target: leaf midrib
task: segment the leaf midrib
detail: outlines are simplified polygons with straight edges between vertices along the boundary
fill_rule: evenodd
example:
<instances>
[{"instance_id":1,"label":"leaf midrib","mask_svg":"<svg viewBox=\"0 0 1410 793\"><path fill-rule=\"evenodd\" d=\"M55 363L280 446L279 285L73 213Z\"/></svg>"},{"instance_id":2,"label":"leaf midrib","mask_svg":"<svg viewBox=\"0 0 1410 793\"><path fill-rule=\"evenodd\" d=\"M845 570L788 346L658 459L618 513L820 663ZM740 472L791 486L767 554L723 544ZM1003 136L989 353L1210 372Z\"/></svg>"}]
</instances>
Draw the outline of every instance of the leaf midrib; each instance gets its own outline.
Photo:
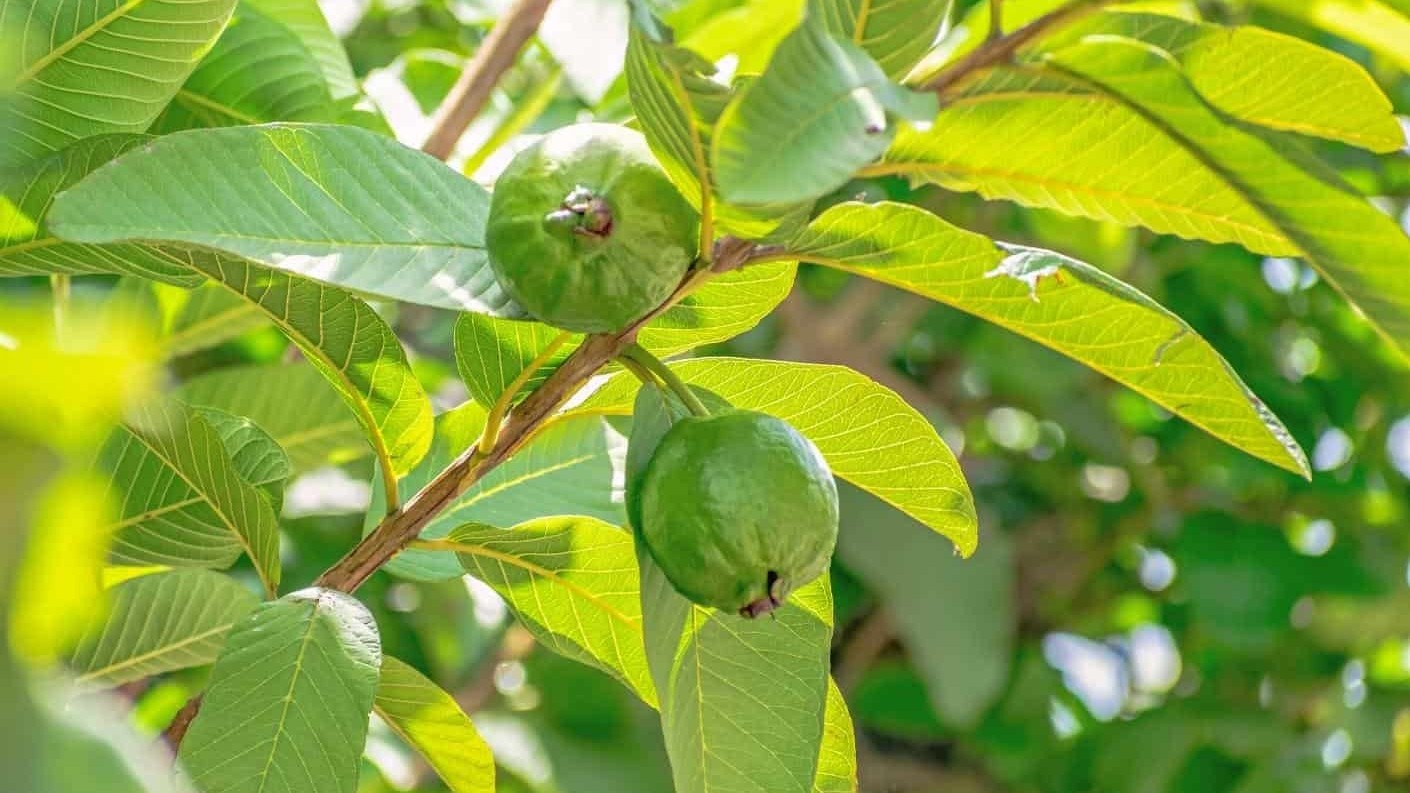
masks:
<instances>
[{"instance_id":1,"label":"leaf midrib","mask_svg":"<svg viewBox=\"0 0 1410 793\"><path fill-rule=\"evenodd\" d=\"M128 0L108 14L96 20L86 28L78 32L71 38L36 61L16 76L12 84L17 89L53 63L62 58L69 52L86 42L99 32L118 19L142 4L146 0Z\"/></svg>"},{"instance_id":2,"label":"leaf midrib","mask_svg":"<svg viewBox=\"0 0 1410 793\"><path fill-rule=\"evenodd\" d=\"M269 777L269 771L272 767L281 740L284 736L288 713L294 702L294 692L301 674L305 655L311 640L314 628L317 622L322 596L320 595L313 603L304 634L300 640L299 653L295 660L288 688L285 695L275 733L264 769L259 773L260 783L255 793L264 793Z\"/></svg>"},{"instance_id":3,"label":"leaf midrib","mask_svg":"<svg viewBox=\"0 0 1410 793\"><path fill-rule=\"evenodd\" d=\"M76 677L75 681L79 683L90 682L108 676L115 672L138 665L204 640L227 631L234 625L234 620L219 626L172 643L166 644L142 654L96 669L90 670Z\"/></svg>"}]
</instances>

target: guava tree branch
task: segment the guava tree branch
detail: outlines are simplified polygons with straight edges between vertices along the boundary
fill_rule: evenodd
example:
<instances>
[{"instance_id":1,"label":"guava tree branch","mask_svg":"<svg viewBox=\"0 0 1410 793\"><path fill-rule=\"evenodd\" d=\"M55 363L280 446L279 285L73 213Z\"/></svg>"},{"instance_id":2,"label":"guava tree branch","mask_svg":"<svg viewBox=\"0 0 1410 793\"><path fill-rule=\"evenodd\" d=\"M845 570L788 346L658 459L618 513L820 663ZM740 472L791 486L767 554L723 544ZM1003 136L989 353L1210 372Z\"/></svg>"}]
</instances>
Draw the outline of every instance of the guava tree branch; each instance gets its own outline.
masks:
<instances>
[{"instance_id":1,"label":"guava tree branch","mask_svg":"<svg viewBox=\"0 0 1410 793\"><path fill-rule=\"evenodd\" d=\"M1075 0L1009 34L993 36L963 57L944 68L921 84L920 90L932 91L942 94L977 72L1010 60L1019 50L1056 29L1072 22L1102 7L1123 0Z\"/></svg>"},{"instance_id":2,"label":"guava tree branch","mask_svg":"<svg viewBox=\"0 0 1410 793\"><path fill-rule=\"evenodd\" d=\"M432 122L432 130L421 147L423 151L443 160L449 157L459 139L487 102L503 73L512 66L525 43L534 35L552 0L520 0L498 20L437 111Z\"/></svg>"}]
</instances>

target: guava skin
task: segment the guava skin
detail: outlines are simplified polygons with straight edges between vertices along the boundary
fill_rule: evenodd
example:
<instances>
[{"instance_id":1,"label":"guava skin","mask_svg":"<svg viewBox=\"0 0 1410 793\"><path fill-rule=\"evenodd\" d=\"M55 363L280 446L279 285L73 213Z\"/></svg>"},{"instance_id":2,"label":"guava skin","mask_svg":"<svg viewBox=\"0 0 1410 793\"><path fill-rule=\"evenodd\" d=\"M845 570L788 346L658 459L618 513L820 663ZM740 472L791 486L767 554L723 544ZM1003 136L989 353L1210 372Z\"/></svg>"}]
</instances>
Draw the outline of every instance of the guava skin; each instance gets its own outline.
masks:
<instances>
[{"instance_id":1,"label":"guava skin","mask_svg":"<svg viewBox=\"0 0 1410 793\"><path fill-rule=\"evenodd\" d=\"M641 134L617 125L589 123L559 128L517 154L499 178L492 196L487 229L487 246L491 266L505 289L534 318L564 330L602 334L622 330L661 304L680 283L698 251L699 217L658 165Z\"/></svg>"},{"instance_id":2,"label":"guava skin","mask_svg":"<svg viewBox=\"0 0 1410 793\"><path fill-rule=\"evenodd\" d=\"M688 417L673 425L658 445L640 482L641 536L648 550L674 588L694 602L752 618L769 612L781 605L790 592L820 576L827 568L838 537L839 515L836 485L827 465L814 445L783 420L752 411L729 410L706 417Z\"/></svg>"}]
</instances>

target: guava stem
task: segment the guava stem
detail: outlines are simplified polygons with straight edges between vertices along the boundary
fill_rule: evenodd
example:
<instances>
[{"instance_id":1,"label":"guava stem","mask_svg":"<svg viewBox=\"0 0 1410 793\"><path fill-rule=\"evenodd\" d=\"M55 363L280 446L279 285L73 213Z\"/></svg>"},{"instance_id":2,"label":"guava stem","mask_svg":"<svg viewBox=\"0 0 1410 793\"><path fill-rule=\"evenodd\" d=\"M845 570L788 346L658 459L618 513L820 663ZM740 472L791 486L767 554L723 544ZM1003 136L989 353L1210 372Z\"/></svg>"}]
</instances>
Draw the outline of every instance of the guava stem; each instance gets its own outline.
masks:
<instances>
[{"instance_id":1,"label":"guava stem","mask_svg":"<svg viewBox=\"0 0 1410 793\"><path fill-rule=\"evenodd\" d=\"M689 386L682 381L668 366L653 354L638 344L633 343L622 351L619 357L635 362L659 379L683 402L693 415L703 417L711 415L709 410Z\"/></svg>"}]
</instances>

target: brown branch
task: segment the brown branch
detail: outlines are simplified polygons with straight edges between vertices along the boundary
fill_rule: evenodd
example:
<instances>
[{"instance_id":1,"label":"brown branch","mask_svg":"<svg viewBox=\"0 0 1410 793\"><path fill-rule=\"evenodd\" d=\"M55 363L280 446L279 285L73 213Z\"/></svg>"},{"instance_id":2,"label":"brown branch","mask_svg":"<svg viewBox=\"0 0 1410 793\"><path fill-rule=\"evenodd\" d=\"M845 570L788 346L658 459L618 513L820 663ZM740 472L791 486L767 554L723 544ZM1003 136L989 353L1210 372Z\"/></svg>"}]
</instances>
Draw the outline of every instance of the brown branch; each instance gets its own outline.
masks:
<instances>
[{"instance_id":1,"label":"brown branch","mask_svg":"<svg viewBox=\"0 0 1410 793\"><path fill-rule=\"evenodd\" d=\"M1018 51L1057 28L1081 18L1103 6L1119 0L1076 0L1056 10L1009 34L990 39L958 60L946 67L922 84L921 90L934 91L942 95L959 83L980 71L1011 60Z\"/></svg>"},{"instance_id":2,"label":"brown branch","mask_svg":"<svg viewBox=\"0 0 1410 793\"><path fill-rule=\"evenodd\" d=\"M174 718L163 734L163 738L175 754L200 708L203 694L191 697Z\"/></svg>"},{"instance_id":3,"label":"brown branch","mask_svg":"<svg viewBox=\"0 0 1410 793\"><path fill-rule=\"evenodd\" d=\"M450 156L462 135L487 102L503 73L512 66L524 45L535 33L549 5L552 0L518 0L497 22L438 109L432 123L432 130L421 147L423 151L443 160Z\"/></svg>"}]
</instances>

